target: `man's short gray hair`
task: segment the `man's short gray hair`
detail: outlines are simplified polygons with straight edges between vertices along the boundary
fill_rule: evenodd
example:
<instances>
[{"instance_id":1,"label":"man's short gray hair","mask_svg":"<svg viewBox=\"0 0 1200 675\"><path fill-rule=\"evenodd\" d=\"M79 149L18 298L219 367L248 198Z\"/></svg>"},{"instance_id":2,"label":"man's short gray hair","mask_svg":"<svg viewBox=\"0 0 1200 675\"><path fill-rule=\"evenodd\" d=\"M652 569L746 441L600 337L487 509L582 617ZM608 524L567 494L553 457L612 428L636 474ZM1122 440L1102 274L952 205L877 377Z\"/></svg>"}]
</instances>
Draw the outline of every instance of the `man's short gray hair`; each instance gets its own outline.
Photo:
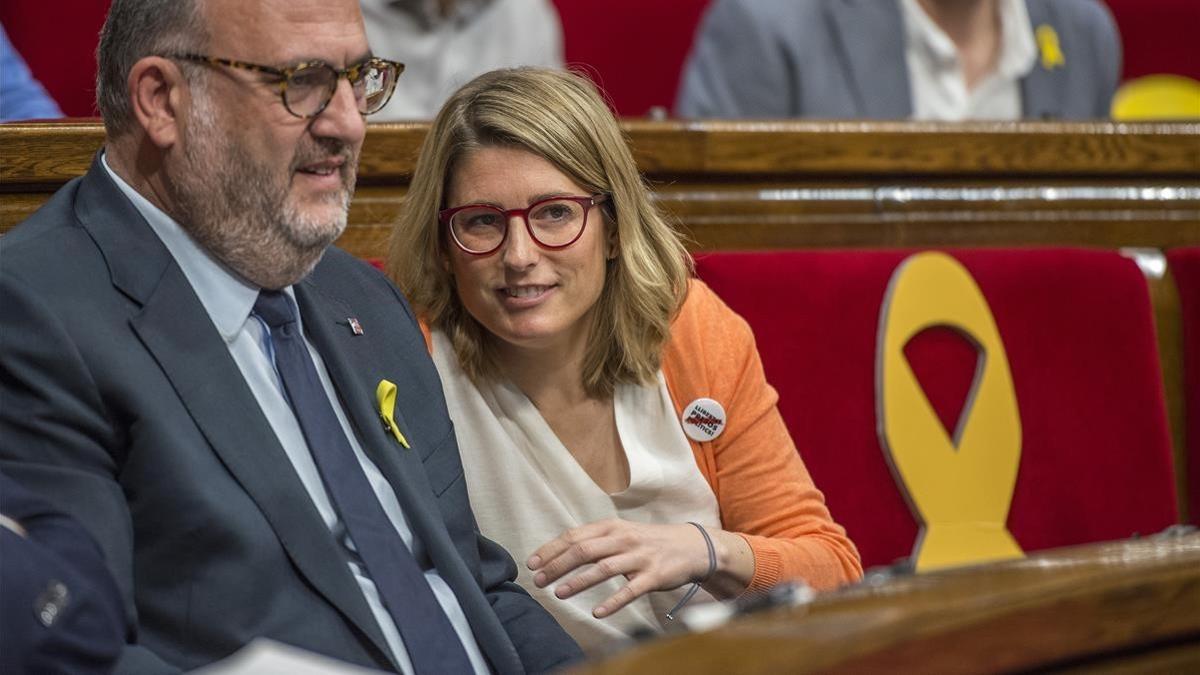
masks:
<instances>
[{"instance_id":1,"label":"man's short gray hair","mask_svg":"<svg viewBox=\"0 0 1200 675\"><path fill-rule=\"evenodd\" d=\"M113 0L102 30L97 51L97 105L109 136L117 136L129 130L134 121L127 88L127 78L134 64L143 57L185 51L202 51L208 43L208 30L197 0Z\"/></svg>"}]
</instances>

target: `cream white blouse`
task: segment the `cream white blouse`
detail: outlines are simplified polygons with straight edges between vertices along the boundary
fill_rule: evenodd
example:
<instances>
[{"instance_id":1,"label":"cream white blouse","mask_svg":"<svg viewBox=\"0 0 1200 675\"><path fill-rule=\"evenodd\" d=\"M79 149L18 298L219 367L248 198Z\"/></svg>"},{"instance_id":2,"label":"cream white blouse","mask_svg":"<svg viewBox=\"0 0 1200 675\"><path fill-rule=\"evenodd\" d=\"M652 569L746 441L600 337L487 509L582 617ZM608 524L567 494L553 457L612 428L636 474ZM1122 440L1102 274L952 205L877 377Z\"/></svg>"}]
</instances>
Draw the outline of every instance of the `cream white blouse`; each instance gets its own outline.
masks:
<instances>
[{"instance_id":1,"label":"cream white blouse","mask_svg":"<svg viewBox=\"0 0 1200 675\"><path fill-rule=\"evenodd\" d=\"M638 631L661 631L666 623L665 614L682 596L685 589L647 594L607 619L594 619L590 611L627 583L623 576L611 579L564 601L552 595L553 584L544 590L535 587L525 561L535 550L569 528L599 520L617 518L641 522L678 523L693 521L714 529L721 526L716 498L699 469L675 412L662 372L651 386L619 385L614 393L615 420L630 467L630 486L617 494L607 494L591 479L557 437L530 400L510 381L486 381L476 386L461 369L447 336L436 330L432 332L433 358L441 376L451 417L454 422L472 506L482 534L504 546L517 562L519 583L546 607L587 652L594 653ZM701 591L691 603L711 601L713 597Z\"/></svg>"}]
</instances>

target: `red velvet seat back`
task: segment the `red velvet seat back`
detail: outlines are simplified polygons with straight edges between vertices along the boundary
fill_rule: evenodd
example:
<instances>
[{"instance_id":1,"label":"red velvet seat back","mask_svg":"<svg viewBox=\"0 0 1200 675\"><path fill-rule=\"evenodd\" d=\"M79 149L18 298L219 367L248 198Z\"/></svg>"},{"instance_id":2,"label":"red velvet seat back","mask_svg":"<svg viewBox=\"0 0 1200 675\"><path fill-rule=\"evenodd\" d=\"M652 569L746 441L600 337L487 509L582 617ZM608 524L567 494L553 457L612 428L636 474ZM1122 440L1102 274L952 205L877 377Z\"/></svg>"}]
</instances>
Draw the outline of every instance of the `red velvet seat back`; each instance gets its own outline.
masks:
<instances>
[{"instance_id":1,"label":"red velvet seat back","mask_svg":"<svg viewBox=\"0 0 1200 675\"><path fill-rule=\"evenodd\" d=\"M1168 262L1179 291L1184 346L1183 353L1187 453L1189 509L1191 522L1200 526L1200 246L1173 250L1167 253Z\"/></svg>"},{"instance_id":2,"label":"red velvet seat back","mask_svg":"<svg viewBox=\"0 0 1200 675\"><path fill-rule=\"evenodd\" d=\"M566 64L584 69L606 93L617 113L623 116L644 116L655 106L668 111L673 107L684 64L692 45L695 32L710 0L671 0L667 2L639 0L554 0L562 25Z\"/></svg>"},{"instance_id":3,"label":"red velvet seat back","mask_svg":"<svg viewBox=\"0 0 1200 675\"><path fill-rule=\"evenodd\" d=\"M1105 251L1058 249L949 251L973 274L992 310L1009 359L1023 429L1022 459L1008 521L1010 531L1026 551L1153 533L1177 521L1170 443L1147 284L1137 266L1117 254ZM891 273L911 251L874 251L713 253L697 255L698 275L753 326L769 381L780 391L780 408L798 448L834 514L859 547L865 566L885 564L910 554L918 528L888 468L876 433L875 362L880 308ZM974 370L973 353L944 334L924 340L919 335L905 352L940 417L952 424Z\"/></svg>"}]
</instances>

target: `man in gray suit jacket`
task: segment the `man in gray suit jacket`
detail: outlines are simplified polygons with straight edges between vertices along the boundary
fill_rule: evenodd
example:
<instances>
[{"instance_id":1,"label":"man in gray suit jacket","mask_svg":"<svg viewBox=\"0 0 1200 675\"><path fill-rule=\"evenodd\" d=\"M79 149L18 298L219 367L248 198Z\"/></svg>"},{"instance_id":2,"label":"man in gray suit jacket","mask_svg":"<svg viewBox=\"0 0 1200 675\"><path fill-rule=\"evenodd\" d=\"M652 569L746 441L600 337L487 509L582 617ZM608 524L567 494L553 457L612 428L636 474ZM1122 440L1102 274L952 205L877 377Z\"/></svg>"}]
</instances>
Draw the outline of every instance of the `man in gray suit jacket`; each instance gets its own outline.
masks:
<instances>
[{"instance_id":1,"label":"man in gray suit jacket","mask_svg":"<svg viewBox=\"0 0 1200 675\"><path fill-rule=\"evenodd\" d=\"M411 673L544 671L581 657L579 649L546 612L514 583L516 565L504 550L479 535L467 497L458 450L438 379L411 311L396 289L374 269L329 245L343 231L365 129L364 116L385 104L401 66L371 57L356 0L115 0L100 42L99 102L109 138L91 167L0 243L0 469L81 521L101 545L133 625L117 673L179 672L225 657L256 637L267 637L365 666ZM380 384L396 384L394 401Z\"/></svg>"},{"instance_id":2,"label":"man in gray suit jacket","mask_svg":"<svg viewBox=\"0 0 1200 675\"><path fill-rule=\"evenodd\" d=\"M914 116L914 96L925 90L912 86L910 54L913 15L942 4L950 12L977 12L970 20L976 30L996 25L993 18L1005 3L1024 4L1011 14L1028 14L1025 39L1038 54L1018 81L1019 103L1011 108L1027 119L1106 119L1120 73L1120 46L1113 19L1098 0L716 0L704 17L682 78L675 112L684 117L751 118L843 118L906 119ZM1013 34L999 39L1017 39Z\"/></svg>"}]
</instances>

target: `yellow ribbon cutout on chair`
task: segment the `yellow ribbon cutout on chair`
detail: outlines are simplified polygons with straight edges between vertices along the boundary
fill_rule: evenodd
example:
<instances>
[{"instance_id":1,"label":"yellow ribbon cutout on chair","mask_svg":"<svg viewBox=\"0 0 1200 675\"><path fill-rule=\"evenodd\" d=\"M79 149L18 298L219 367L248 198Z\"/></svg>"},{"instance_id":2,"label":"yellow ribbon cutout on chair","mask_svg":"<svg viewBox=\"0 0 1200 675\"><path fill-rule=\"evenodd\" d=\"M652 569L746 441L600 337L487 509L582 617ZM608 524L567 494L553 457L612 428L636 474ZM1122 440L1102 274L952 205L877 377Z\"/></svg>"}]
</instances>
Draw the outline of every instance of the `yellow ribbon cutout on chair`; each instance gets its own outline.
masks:
<instances>
[{"instance_id":1,"label":"yellow ribbon cutout on chair","mask_svg":"<svg viewBox=\"0 0 1200 675\"><path fill-rule=\"evenodd\" d=\"M399 425L395 422L394 413L397 386L386 378L378 383L376 394L379 407L380 417L386 427L404 448L409 449L410 445L400 430Z\"/></svg>"},{"instance_id":2,"label":"yellow ribbon cutout on chair","mask_svg":"<svg viewBox=\"0 0 1200 675\"><path fill-rule=\"evenodd\" d=\"M1040 51L1042 68L1046 70L1052 70L1058 67L1065 67L1065 58L1061 48L1059 37L1054 28L1048 24L1042 24L1035 30L1035 37Z\"/></svg>"},{"instance_id":3,"label":"yellow ribbon cutout on chair","mask_svg":"<svg viewBox=\"0 0 1200 675\"><path fill-rule=\"evenodd\" d=\"M956 259L939 252L923 252L907 258L894 272L882 307L876 368L877 406L881 443L895 476L921 526L913 552L917 572L944 567L1023 556L1022 550L1005 527L1021 456L1021 424L1009 366L1001 338L984 296L967 270ZM909 339L932 326L947 326L967 336L982 352L970 395L964 406L954 438L949 437L902 352Z\"/></svg>"}]
</instances>

